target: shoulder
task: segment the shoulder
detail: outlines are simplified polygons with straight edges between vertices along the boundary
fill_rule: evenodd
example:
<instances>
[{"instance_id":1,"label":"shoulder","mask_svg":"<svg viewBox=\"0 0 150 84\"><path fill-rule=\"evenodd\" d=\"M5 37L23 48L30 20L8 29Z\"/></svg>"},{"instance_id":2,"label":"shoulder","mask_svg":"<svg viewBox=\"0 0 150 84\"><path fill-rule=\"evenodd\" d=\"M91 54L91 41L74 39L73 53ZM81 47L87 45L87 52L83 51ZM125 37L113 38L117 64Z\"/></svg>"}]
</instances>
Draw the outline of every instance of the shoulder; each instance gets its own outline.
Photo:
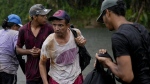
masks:
<instances>
[{"instance_id":1,"label":"shoulder","mask_svg":"<svg viewBox=\"0 0 150 84\"><path fill-rule=\"evenodd\" d=\"M0 32L4 31L4 29L0 29Z\"/></svg>"},{"instance_id":2,"label":"shoulder","mask_svg":"<svg viewBox=\"0 0 150 84\"><path fill-rule=\"evenodd\" d=\"M112 36L112 38L120 37L121 38L128 38L133 37L133 34L136 33L136 28L135 30L134 26L131 25L133 24L122 24L118 29Z\"/></svg>"},{"instance_id":3,"label":"shoulder","mask_svg":"<svg viewBox=\"0 0 150 84\"><path fill-rule=\"evenodd\" d=\"M124 24L120 25L120 26L117 31L117 33L130 33L131 29L132 31L133 26L130 24Z\"/></svg>"},{"instance_id":4,"label":"shoulder","mask_svg":"<svg viewBox=\"0 0 150 84\"><path fill-rule=\"evenodd\" d=\"M81 31L77 28L71 28L77 32L79 32Z\"/></svg>"},{"instance_id":5,"label":"shoulder","mask_svg":"<svg viewBox=\"0 0 150 84\"><path fill-rule=\"evenodd\" d=\"M15 34L18 34L18 31L14 30L10 30Z\"/></svg>"},{"instance_id":6,"label":"shoulder","mask_svg":"<svg viewBox=\"0 0 150 84\"><path fill-rule=\"evenodd\" d=\"M48 28L52 29L52 25L48 23L47 24L46 22L45 27Z\"/></svg>"},{"instance_id":7,"label":"shoulder","mask_svg":"<svg viewBox=\"0 0 150 84\"><path fill-rule=\"evenodd\" d=\"M28 26L30 26L28 22L27 24L26 24L21 27L20 27L19 31L24 31L28 29Z\"/></svg>"},{"instance_id":8,"label":"shoulder","mask_svg":"<svg viewBox=\"0 0 150 84\"><path fill-rule=\"evenodd\" d=\"M70 28L75 31L76 31L76 33L80 36L81 35L81 31L77 28Z\"/></svg>"},{"instance_id":9,"label":"shoulder","mask_svg":"<svg viewBox=\"0 0 150 84\"><path fill-rule=\"evenodd\" d=\"M48 23L47 22L44 26L45 31L52 33L54 32L52 25Z\"/></svg>"},{"instance_id":10,"label":"shoulder","mask_svg":"<svg viewBox=\"0 0 150 84\"><path fill-rule=\"evenodd\" d=\"M49 35L46 39L43 44L47 44L53 40L54 40L54 33L53 33Z\"/></svg>"}]
</instances>

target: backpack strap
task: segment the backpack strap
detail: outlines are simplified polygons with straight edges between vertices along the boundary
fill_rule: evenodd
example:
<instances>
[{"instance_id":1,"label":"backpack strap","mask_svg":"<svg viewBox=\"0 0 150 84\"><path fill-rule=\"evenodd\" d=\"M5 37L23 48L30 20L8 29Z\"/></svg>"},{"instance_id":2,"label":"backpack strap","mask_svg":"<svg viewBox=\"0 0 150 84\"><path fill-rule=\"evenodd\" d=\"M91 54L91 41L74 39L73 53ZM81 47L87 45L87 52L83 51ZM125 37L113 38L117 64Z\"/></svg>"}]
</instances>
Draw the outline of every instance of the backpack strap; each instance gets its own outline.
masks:
<instances>
[{"instance_id":1,"label":"backpack strap","mask_svg":"<svg viewBox=\"0 0 150 84\"><path fill-rule=\"evenodd\" d=\"M139 24L135 23L134 24L131 24L134 28L137 29L142 39L141 41L142 41L142 45L143 45L143 47L145 50L148 50L148 49L150 45L149 45L148 40L146 39L146 37L145 37L145 33L142 33L142 31L141 28L140 28L141 26ZM140 27L139 26L140 26ZM149 34L148 35L149 35Z\"/></svg>"},{"instance_id":2,"label":"backpack strap","mask_svg":"<svg viewBox=\"0 0 150 84\"><path fill-rule=\"evenodd\" d=\"M75 38L77 38L77 34L76 30L75 30L71 28L70 29L72 32Z\"/></svg>"}]
</instances>

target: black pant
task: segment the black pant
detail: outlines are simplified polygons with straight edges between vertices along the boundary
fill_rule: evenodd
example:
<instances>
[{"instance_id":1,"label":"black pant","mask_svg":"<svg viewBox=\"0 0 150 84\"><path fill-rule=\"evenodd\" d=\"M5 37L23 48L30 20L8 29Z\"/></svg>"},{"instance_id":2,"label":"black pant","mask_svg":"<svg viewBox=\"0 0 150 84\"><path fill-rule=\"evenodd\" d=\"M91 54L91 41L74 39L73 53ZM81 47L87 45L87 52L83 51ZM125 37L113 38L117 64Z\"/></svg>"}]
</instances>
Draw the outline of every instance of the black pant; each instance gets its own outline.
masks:
<instances>
[{"instance_id":1,"label":"black pant","mask_svg":"<svg viewBox=\"0 0 150 84\"><path fill-rule=\"evenodd\" d=\"M6 72L0 72L0 84L16 84L17 82L17 75L5 73Z\"/></svg>"}]
</instances>

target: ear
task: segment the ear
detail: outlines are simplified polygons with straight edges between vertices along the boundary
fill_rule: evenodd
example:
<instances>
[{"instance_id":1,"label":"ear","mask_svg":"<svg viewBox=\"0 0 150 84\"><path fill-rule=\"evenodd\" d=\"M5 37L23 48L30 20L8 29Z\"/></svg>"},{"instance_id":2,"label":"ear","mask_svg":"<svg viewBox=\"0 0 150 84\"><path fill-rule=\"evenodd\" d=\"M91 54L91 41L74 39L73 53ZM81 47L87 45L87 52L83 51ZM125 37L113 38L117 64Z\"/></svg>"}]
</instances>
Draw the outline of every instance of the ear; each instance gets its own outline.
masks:
<instances>
[{"instance_id":1,"label":"ear","mask_svg":"<svg viewBox=\"0 0 150 84\"><path fill-rule=\"evenodd\" d=\"M68 28L70 28L70 23L67 23Z\"/></svg>"},{"instance_id":2,"label":"ear","mask_svg":"<svg viewBox=\"0 0 150 84\"><path fill-rule=\"evenodd\" d=\"M109 15L109 11L110 10L106 9L106 14L104 15L108 16Z\"/></svg>"},{"instance_id":3,"label":"ear","mask_svg":"<svg viewBox=\"0 0 150 84\"><path fill-rule=\"evenodd\" d=\"M38 17L35 15L33 15L33 19L36 19Z\"/></svg>"}]
</instances>

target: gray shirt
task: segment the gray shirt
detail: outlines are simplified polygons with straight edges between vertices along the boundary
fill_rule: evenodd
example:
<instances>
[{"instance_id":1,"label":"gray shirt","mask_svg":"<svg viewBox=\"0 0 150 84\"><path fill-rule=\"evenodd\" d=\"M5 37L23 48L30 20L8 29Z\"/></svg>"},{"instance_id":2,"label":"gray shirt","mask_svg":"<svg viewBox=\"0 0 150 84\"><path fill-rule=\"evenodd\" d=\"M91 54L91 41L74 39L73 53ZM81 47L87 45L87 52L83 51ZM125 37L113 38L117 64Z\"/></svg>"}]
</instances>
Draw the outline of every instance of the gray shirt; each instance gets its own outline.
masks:
<instances>
[{"instance_id":1,"label":"gray shirt","mask_svg":"<svg viewBox=\"0 0 150 84\"><path fill-rule=\"evenodd\" d=\"M16 74L18 69L19 64L17 59L15 55L15 52L14 52L17 41L18 35L18 31L13 30L9 29L7 30L1 29L0 32L0 72L5 72L11 74Z\"/></svg>"}]
</instances>

